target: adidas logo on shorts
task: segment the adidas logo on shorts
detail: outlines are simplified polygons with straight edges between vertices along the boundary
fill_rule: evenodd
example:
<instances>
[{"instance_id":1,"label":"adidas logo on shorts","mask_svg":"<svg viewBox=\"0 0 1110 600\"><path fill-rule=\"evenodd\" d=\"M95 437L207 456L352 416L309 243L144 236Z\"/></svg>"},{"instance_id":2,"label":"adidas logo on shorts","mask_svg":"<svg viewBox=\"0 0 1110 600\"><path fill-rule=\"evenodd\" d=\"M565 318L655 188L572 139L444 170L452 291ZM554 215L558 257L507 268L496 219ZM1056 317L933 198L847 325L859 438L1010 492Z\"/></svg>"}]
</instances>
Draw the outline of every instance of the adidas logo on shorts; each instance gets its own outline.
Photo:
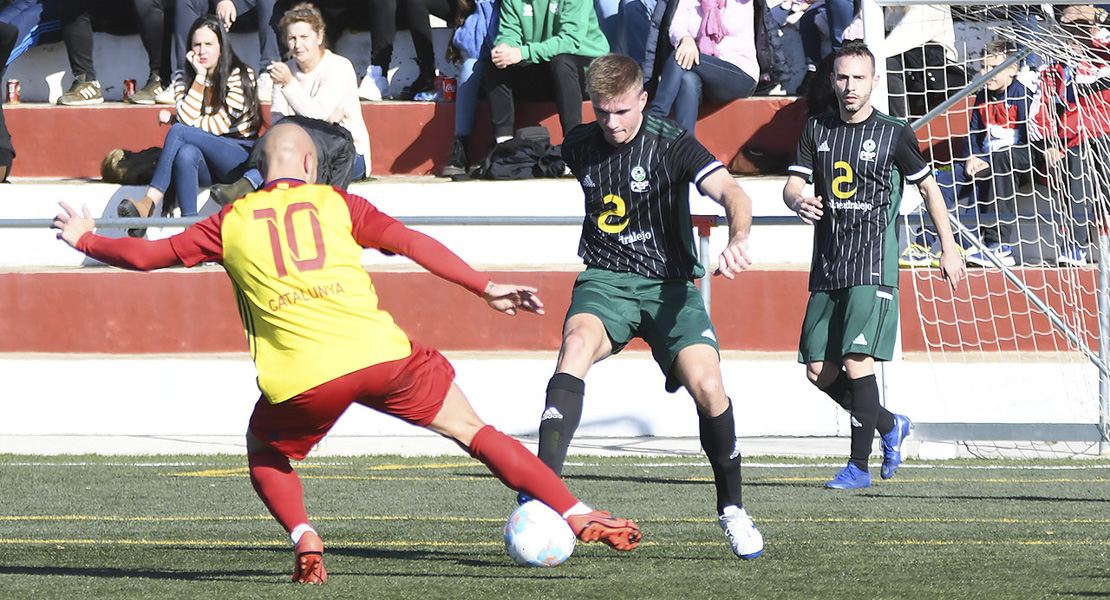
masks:
<instances>
[{"instance_id":1,"label":"adidas logo on shorts","mask_svg":"<svg viewBox=\"0 0 1110 600\"><path fill-rule=\"evenodd\" d=\"M717 341L715 334L712 329L705 329L701 334L702 337L712 340L715 342Z\"/></svg>"},{"instance_id":2,"label":"adidas logo on shorts","mask_svg":"<svg viewBox=\"0 0 1110 600\"><path fill-rule=\"evenodd\" d=\"M864 346L869 345L864 335L861 333L853 340L852 345L860 345Z\"/></svg>"}]
</instances>

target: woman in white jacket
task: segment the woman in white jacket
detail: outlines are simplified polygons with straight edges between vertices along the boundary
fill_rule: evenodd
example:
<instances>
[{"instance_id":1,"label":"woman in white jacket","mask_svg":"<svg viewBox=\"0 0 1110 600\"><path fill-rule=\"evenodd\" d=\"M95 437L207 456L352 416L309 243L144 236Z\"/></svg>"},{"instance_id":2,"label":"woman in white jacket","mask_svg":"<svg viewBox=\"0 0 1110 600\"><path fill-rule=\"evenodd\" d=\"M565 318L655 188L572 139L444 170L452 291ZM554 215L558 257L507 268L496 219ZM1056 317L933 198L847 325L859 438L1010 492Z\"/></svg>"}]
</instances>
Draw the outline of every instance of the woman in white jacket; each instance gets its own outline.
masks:
<instances>
[{"instance_id":1,"label":"woman in white jacket","mask_svg":"<svg viewBox=\"0 0 1110 600\"><path fill-rule=\"evenodd\" d=\"M310 3L301 3L286 12L279 23L291 60L271 63L270 73L274 83L269 122L276 125L283 117L297 115L336 124L350 132L357 155L352 176L355 181L370 176L371 166L369 135L362 113L357 89L358 83L356 72L349 60L326 49L325 24L320 11ZM250 169L238 182L225 186L214 186L211 191L217 203L226 204L261 186L262 178L257 169Z\"/></svg>"}]
</instances>

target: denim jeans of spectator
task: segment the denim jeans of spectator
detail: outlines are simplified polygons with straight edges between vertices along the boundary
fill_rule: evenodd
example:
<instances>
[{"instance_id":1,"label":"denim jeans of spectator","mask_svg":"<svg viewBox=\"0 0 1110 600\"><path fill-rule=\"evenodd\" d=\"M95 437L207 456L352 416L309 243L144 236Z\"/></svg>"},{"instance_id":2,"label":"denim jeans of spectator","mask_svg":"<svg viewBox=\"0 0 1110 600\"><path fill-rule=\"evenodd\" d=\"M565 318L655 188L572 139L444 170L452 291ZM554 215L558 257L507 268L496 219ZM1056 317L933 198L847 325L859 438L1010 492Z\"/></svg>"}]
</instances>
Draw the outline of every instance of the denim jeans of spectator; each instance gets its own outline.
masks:
<instances>
[{"instance_id":1,"label":"denim jeans of spectator","mask_svg":"<svg viewBox=\"0 0 1110 600\"><path fill-rule=\"evenodd\" d=\"M250 152L253 141L215 135L194 127L178 123L172 126L167 136L150 186L165 193L173 182L182 216L192 216L197 214L197 197L200 187L206 187L216 183L229 183L239 178Z\"/></svg>"},{"instance_id":2,"label":"denim jeans of spectator","mask_svg":"<svg viewBox=\"0 0 1110 600\"><path fill-rule=\"evenodd\" d=\"M482 82L483 73L487 66L491 64L488 60L482 60L468 57L461 62L457 86L455 105L455 136L467 136L471 134L477 108Z\"/></svg>"},{"instance_id":3,"label":"denim jeans of spectator","mask_svg":"<svg viewBox=\"0 0 1110 600\"><path fill-rule=\"evenodd\" d=\"M632 58L642 66L645 58L652 17L657 0L620 0L620 11L621 36L617 46L613 48L614 52L621 52Z\"/></svg>"},{"instance_id":4,"label":"denim jeans of spectator","mask_svg":"<svg viewBox=\"0 0 1110 600\"><path fill-rule=\"evenodd\" d=\"M701 53L699 62L689 70L683 70L671 55L667 59L653 102L646 113L660 117L666 117L674 107L674 120L687 131L694 132L700 104L703 97L710 102L721 103L749 96L754 91L756 84L754 79L738 67L726 61Z\"/></svg>"},{"instance_id":5,"label":"denim jeans of spectator","mask_svg":"<svg viewBox=\"0 0 1110 600\"><path fill-rule=\"evenodd\" d=\"M1096 207L1105 206L1107 191L1101 182L1107 181L1110 171L1104 159L1110 151L1110 137L1100 136L1088 139L1077 145L1067 149L1064 159L1049 169L1050 176L1067 177L1068 207L1072 222L1065 226L1068 235L1081 249L1086 250L1091 241L1091 229L1096 223L1097 218Z\"/></svg>"},{"instance_id":6,"label":"denim jeans of spectator","mask_svg":"<svg viewBox=\"0 0 1110 600\"><path fill-rule=\"evenodd\" d=\"M620 20L620 8L621 0L592 0L598 20L599 26L609 43L610 47L613 52L620 52L620 39L622 26Z\"/></svg>"},{"instance_id":7,"label":"denim jeans of spectator","mask_svg":"<svg viewBox=\"0 0 1110 600\"><path fill-rule=\"evenodd\" d=\"M1025 144L993 152L986 158L990 164L990 176L978 182L977 193L982 224L980 230L983 243L989 246L1000 243L1014 246L1018 241L1014 233L1015 229L1017 208L1017 191L1021 183L1028 179L1031 167L1031 155L1029 146Z\"/></svg>"},{"instance_id":8,"label":"denim jeans of spectator","mask_svg":"<svg viewBox=\"0 0 1110 600\"><path fill-rule=\"evenodd\" d=\"M14 0L0 8L0 21L14 26L18 31L15 44L8 57L0 66L0 72L24 52L39 43L45 44L61 41L60 7L59 0Z\"/></svg>"}]
</instances>

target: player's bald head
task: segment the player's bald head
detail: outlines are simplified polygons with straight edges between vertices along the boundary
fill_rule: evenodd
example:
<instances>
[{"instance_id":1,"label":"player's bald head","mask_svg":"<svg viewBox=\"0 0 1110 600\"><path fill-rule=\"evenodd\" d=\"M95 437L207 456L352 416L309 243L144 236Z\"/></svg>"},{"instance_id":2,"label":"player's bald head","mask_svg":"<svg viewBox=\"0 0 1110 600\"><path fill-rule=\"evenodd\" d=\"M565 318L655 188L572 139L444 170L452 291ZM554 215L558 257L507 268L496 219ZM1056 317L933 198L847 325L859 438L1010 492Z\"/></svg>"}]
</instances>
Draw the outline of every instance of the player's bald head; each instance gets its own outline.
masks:
<instances>
[{"instance_id":1,"label":"player's bald head","mask_svg":"<svg viewBox=\"0 0 1110 600\"><path fill-rule=\"evenodd\" d=\"M267 181L283 178L299 179L309 183L315 183L317 161L315 144L307 132L298 125L290 123L281 123L270 129L263 137L260 163L260 167Z\"/></svg>"}]
</instances>

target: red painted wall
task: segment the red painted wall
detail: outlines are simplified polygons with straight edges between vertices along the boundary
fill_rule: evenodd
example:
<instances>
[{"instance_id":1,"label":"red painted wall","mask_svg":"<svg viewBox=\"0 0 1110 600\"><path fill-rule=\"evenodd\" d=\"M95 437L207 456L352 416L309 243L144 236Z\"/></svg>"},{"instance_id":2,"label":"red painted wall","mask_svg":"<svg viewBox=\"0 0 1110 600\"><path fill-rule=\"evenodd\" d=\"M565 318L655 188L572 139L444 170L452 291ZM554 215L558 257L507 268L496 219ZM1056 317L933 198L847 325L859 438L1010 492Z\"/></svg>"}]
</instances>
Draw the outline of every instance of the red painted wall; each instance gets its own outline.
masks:
<instances>
[{"instance_id":1,"label":"red painted wall","mask_svg":"<svg viewBox=\"0 0 1110 600\"><path fill-rule=\"evenodd\" d=\"M229 352L246 349L229 282L222 270L212 269L136 273L110 269L87 269L79 271L40 273L1 273L0 281L0 352L149 353ZM383 306L414 339L443 350L557 350L561 327L576 273L555 271L490 273L495 280L538 286L548 314L509 317L496 312L472 295L425 272L371 274ZM794 351L808 293L806 271L751 271L732 281L713 279L712 312L721 345L725 350ZM999 272L979 272L967 283L976 301L964 300L948 306L942 320L955 324L943 326L945 340L961 340L971 348L1016 328L1021 344L989 345L984 349L1005 351L1045 346L1052 334L1037 333L1051 330L1043 316L1017 320L982 320L988 302L1021 310L1029 305L1017 292L998 293L1005 288ZM909 271L902 272L903 349L913 352L926 349ZM1032 283L1043 281L1067 294L1074 284L1054 269L1025 269L1025 277ZM1084 323L1089 332L1096 330L1093 309ZM1093 284L1094 271L1082 272L1085 288ZM996 295L987 299L988 286Z\"/></svg>"},{"instance_id":2,"label":"red painted wall","mask_svg":"<svg viewBox=\"0 0 1110 600\"><path fill-rule=\"evenodd\" d=\"M60 107L42 104L5 105L4 114L18 154L12 175L27 177L98 178L101 160L113 149L139 150L162 145L168 128L157 124L157 114L163 107L107 103L89 107ZM435 174L442 168L454 130L454 103L401 102L367 103L361 105L370 135L373 173L378 175ZM702 113L703 126L698 129L699 139L722 161L729 162L741 146L782 107L795 99L776 97L738 100L722 107L706 107ZM543 124L551 132L554 144L560 144L563 138L553 103L520 103L517 109L516 127ZM471 159L475 163L493 142L487 105L482 103L476 116ZM583 120L592 122L593 116L589 103L583 103ZM80 131L79 140L72 135Z\"/></svg>"}]
</instances>

